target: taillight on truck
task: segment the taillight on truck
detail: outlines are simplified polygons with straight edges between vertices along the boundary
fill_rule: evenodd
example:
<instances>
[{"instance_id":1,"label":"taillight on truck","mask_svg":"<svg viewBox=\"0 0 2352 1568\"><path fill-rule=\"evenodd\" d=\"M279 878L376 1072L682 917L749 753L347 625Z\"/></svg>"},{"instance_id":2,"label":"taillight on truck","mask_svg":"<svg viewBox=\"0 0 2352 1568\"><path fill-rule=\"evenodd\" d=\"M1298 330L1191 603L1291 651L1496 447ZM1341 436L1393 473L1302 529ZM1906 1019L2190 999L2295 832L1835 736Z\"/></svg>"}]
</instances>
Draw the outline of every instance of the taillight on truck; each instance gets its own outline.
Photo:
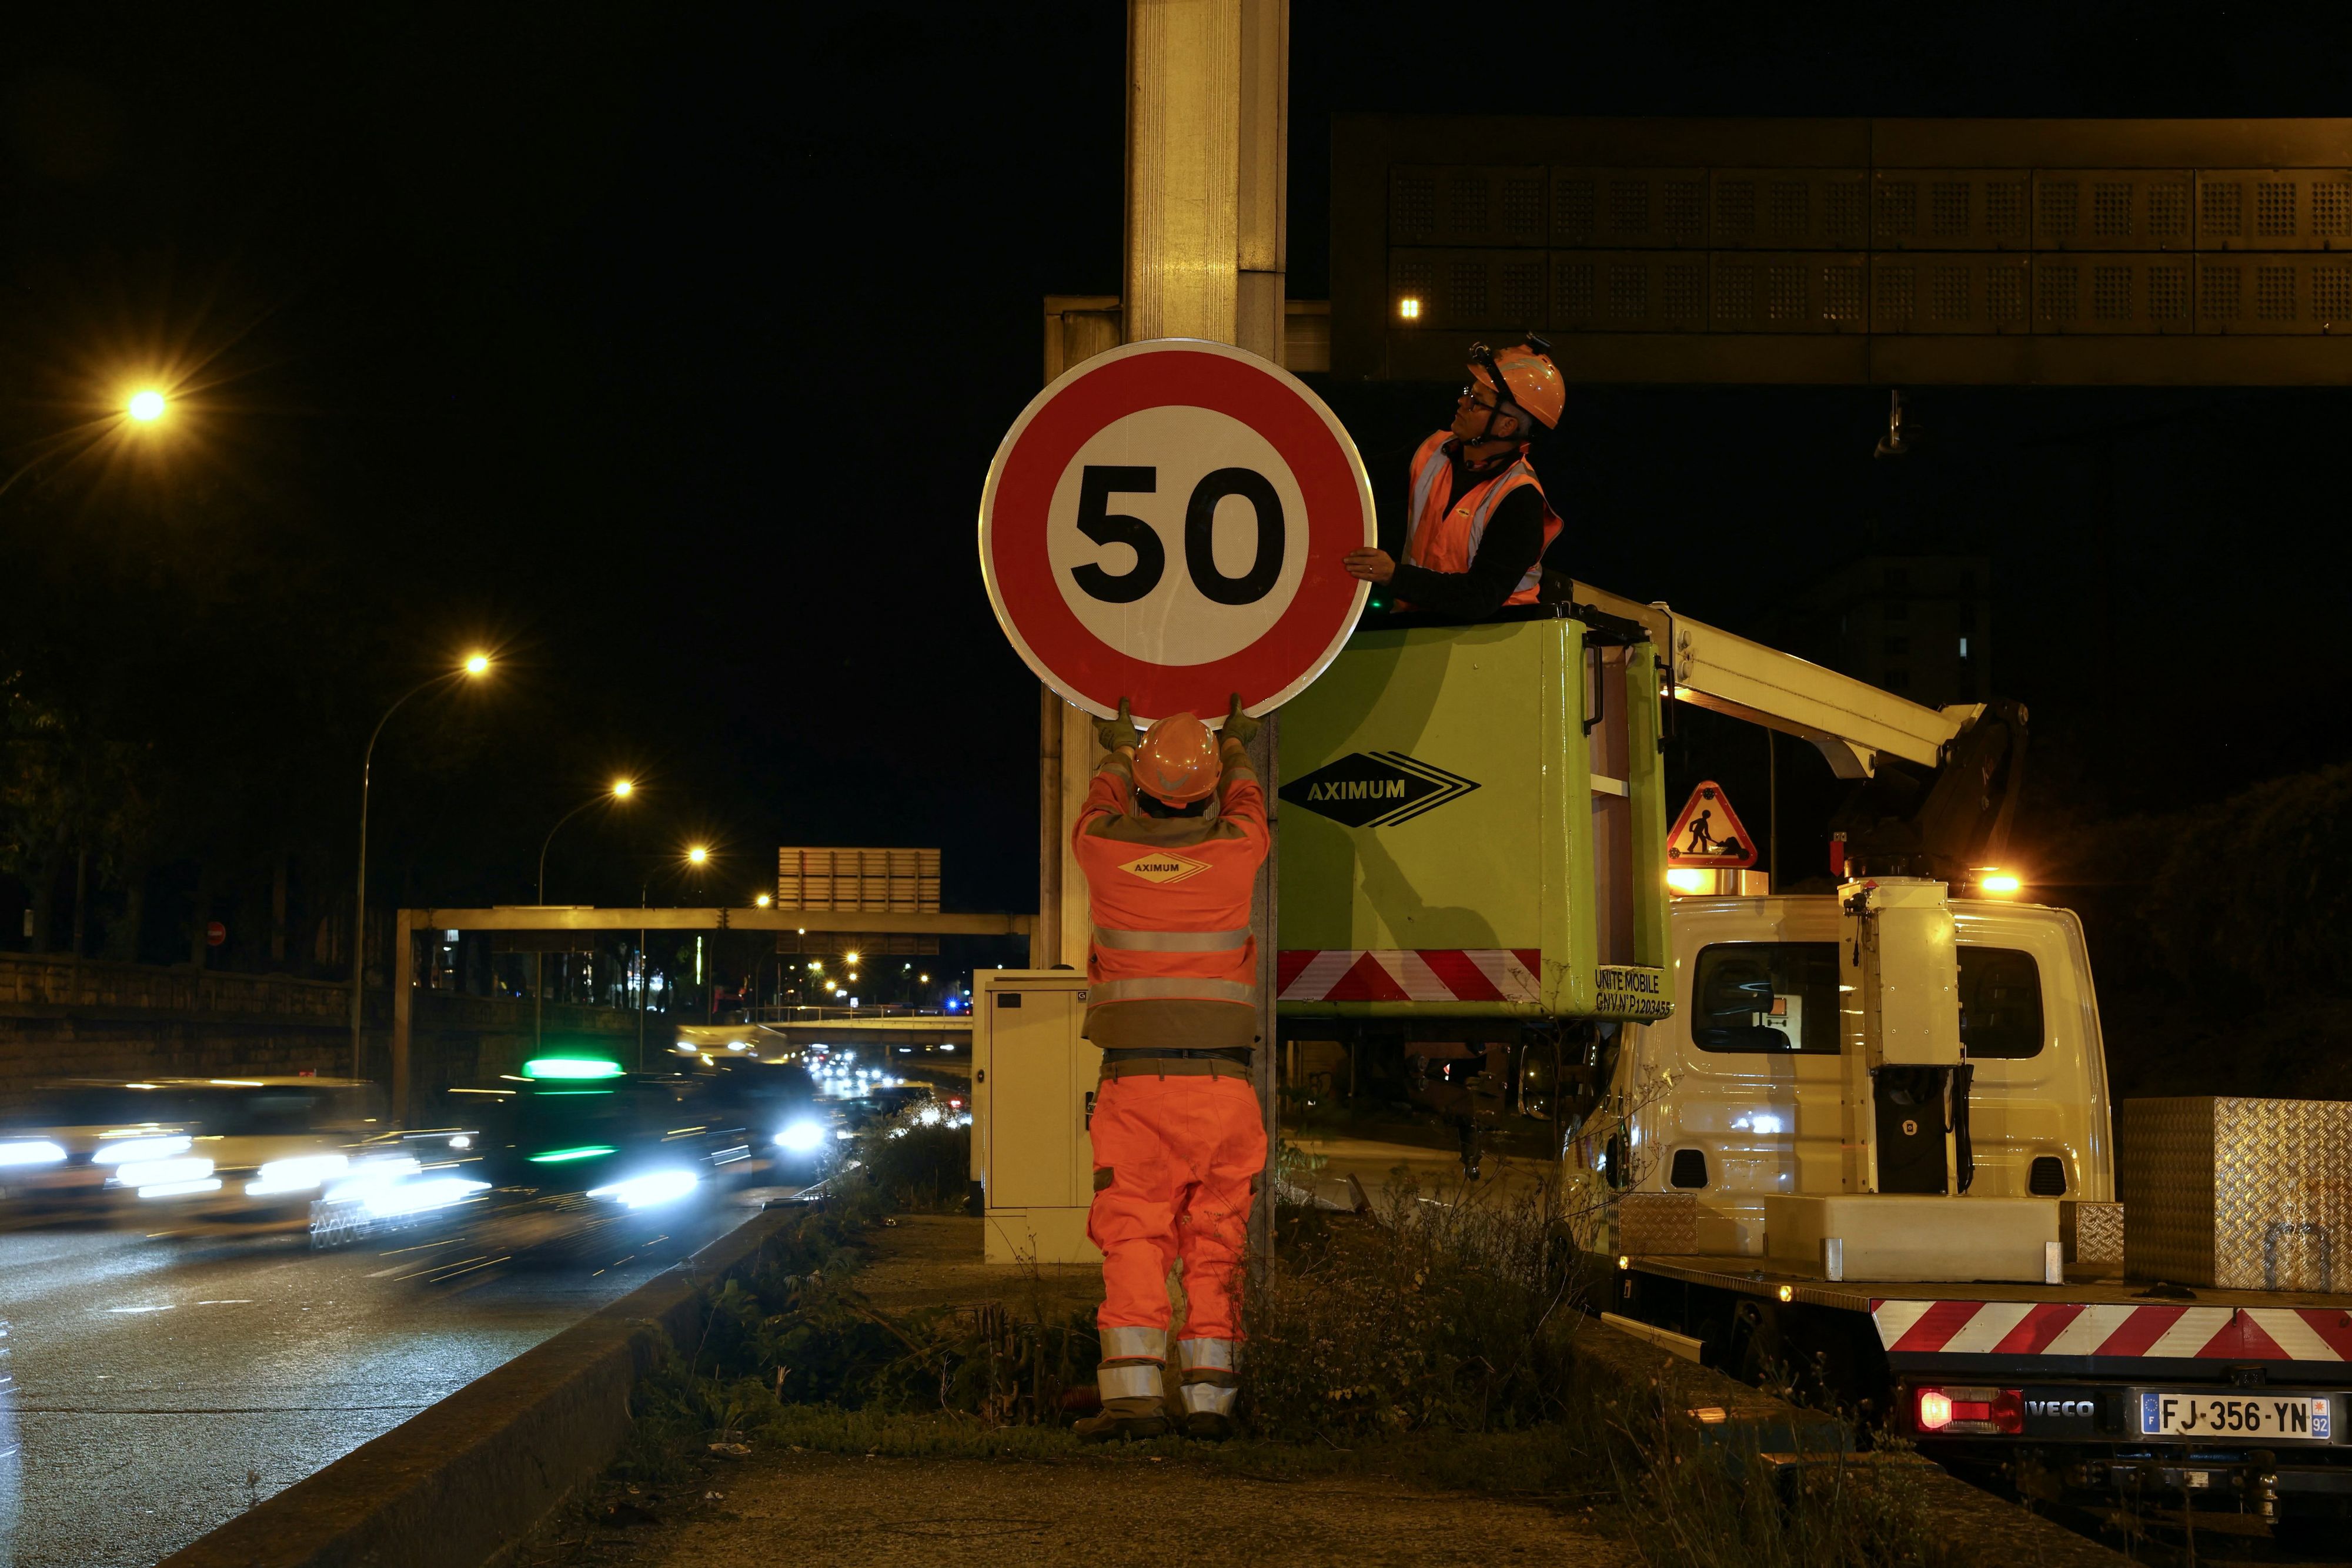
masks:
<instances>
[{"instance_id":1,"label":"taillight on truck","mask_svg":"<svg viewBox=\"0 0 2352 1568\"><path fill-rule=\"evenodd\" d=\"M1944 1435L2018 1434L2023 1427L2022 1390L1981 1386L1920 1385L1912 1390L1912 1406L1915 1428L1918 1433Z\"/></svg>"}]
</instances>

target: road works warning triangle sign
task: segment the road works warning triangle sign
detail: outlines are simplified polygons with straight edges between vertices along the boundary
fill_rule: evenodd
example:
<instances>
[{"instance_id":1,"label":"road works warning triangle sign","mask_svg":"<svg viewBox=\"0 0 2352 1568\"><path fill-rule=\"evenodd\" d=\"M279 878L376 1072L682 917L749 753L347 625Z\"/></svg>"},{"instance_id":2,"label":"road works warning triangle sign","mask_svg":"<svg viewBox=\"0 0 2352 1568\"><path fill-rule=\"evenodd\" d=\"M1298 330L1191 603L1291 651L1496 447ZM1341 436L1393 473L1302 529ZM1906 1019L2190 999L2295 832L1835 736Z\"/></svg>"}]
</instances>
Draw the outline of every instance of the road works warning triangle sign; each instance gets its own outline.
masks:
<instances>
[{"instance_id":1,"label":"road works warning triangle sign","mask_svg":"<svg viewBox=\"0 0 2352 1568\"><path fill-rule=\"evenodd\" d=\"M1670 866L1679 868L1738 869L1752 867L1757 858L1754 840L1739 821L1720 786L1710 780L1699 782L1667 836L1666 856Z\"/></svg>"}]
</instances>

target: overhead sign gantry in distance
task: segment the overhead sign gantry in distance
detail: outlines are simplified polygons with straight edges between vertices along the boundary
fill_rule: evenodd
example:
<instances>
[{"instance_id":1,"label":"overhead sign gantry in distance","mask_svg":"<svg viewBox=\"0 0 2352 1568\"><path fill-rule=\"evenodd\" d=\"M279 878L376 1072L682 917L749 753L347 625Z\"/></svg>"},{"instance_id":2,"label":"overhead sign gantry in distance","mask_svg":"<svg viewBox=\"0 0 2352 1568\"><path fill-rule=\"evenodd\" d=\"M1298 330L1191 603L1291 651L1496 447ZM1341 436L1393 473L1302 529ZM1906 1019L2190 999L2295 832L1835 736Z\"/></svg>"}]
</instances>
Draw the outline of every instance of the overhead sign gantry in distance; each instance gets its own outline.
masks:
<instances>
[{"instance_id":1,"label":"overhead sign gantry in distance","mask_svg":"<svg viewBox=\"0 0 2352 1568\"><path fill-rule=\"evenodd\" d=\"M1107 717L1125 696L1140 721L1188 710L1215 722L1234 694L1254 715L1279 706L1311 682L1338 653L1360 614L1369 589L1340 567L1346 550L1376 542L1375 509L1363 464L1338 418L1305 385L1270 361L1225 345L1190 339L1134 343L1090 359L1059 377L1019 415L987 475L980 517L980 561L992 607L1010 642L1042 681L1078 707Z\"/></svg>"},{"instance_id":2,"label":"overhead sign gantry in distance","mask_svg":"<svg viewBox=\"0 0 2352 1568\"><path fill-rule=\"evenodd\" d=\"M1340 116L1333 137L1331 372L1341 379L1458 380L1465 341L1535 329L1549 337L1563 372L1579 382L1973 384L2347 384L2352 373L2352 120L1750 120ZM1510 160L1465 161L1464 149L1509 149Z\"/></svg>"}]
</instances>

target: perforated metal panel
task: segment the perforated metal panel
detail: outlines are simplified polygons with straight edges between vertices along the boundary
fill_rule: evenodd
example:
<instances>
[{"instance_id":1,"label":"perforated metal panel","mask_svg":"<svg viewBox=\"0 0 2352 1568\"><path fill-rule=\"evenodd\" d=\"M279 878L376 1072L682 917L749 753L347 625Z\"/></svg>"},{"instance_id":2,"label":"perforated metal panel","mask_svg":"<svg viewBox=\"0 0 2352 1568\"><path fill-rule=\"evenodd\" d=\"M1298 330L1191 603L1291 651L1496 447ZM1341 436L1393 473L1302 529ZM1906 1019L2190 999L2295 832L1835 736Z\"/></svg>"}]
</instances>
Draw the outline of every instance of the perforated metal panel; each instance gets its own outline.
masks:
<instances>
[{"instance_id":1,"label":"perforated metal panel","mask_svg":"<svg viewBox=\"0 0 2352 1568\"><path fill-rule=\"evenodd\" d=\"M2025 172L2013 170L1884 169L1874 174L1874 247L1882 250L1948 249L2025 249L2029 242Z\"/></svg>"},{"instance_id":2,"label":"perforated metal panel","mask_svg":"<svg viewBox=\"0 0 2352 1568\"><path fill-rule=\"evenodd\" d=\"M1738 252L1717 254L1713 258L1711 324L1715 330L1754 332L1861 332L1867 326L1866 258L1857 254Z\"/></svg>"},{"instance_id":3,"label":"perforated metal panel","mask_svg":"<svg viewBox=\"0 0 2352 1568\"><path fill-rule=\"evenodd\" d=\"M1781 169L1717 169L1709 173L1713 230L1706 242L1716 248L1865 248L1870 241L1869 186L1862 170Z\"/></svg>"},{"instance_id":4,"label":"perforated metal panel","mask_svg":"<svg viewBox=\"0 0 2352 1568\"><path fill-rule=\"evenodd\" d=\"M2192 247L2194 232L2189 217L2195 176L2188 170L2112 170L2054 169L2033 172L2034 247L2039 250L2185 250Z\"/></svg>"},{"instance_id":5,"label":"perforated metal panel","mask_svg":"<svg viewBox=\"0 0 2352 1568\"><path fill-rule=\"evenodd\" d=\"M2318 341L2352 319L2352 121L1345 121L1335 145L1333 370L1345 375L1450 376L1463 339L1532 329L1551 335L1570 374L1605 379L1749 380L2352 381L2352 353ZM1502 143L1544 162L1465 164L1397 155L1421 137L1435 147ZM1385 253L1371 287L1359 287L1351 235ZM1654 355L1640 340L1666 333L1723 340ZM2166 337L2182 341L2157 351L2099 340ZM1895 339L1892 354L1829 339ZM1821 340L1817 347L1757 345L1758 337ZM1969 340L2021 336L2037 343L1971 346Z\"/></svg>"}]
</instances>

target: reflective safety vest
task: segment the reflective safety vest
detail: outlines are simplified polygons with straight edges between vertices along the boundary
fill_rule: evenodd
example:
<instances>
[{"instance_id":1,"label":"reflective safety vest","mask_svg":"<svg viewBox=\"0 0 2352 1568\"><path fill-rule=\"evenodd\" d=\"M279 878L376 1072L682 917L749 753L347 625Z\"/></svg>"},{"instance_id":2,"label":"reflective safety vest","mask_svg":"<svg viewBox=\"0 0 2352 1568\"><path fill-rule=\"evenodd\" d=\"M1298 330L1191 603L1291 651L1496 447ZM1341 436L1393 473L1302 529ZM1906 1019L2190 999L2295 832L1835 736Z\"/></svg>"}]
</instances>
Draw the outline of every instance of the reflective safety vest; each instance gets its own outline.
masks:
<instances>
[{"instance_id":1,"label":"reflective safety vest","mask_svg":"<svg viewBox=\"0 0 2352 1568\"><path fill-rule=\"evenodd\" d=\"M1412 462L1411 525L1403 559L1406 562L1438 573L1466 573L1476 556L1492 513L1506 497L1522 486L1533 486L1540 498L1544 493L1522 446L1519 455L1491 477L1470 486L1459 498L1452 496L1453 471L1449 450L1455 439L1446 431L1433 433L1418 448ZM1542 559L1562 530L1563 523L1544 497L1542 544L1516 590L1504 601L1507 606L1537 603Z\"/></svg>"},{"instance_id":2,"label":"reflective safety vest","mask_svg":"<svg viewBox=\"0 0 2352 1568\"><path fill-rule=\"evenodd\" d=\"M1217 1001L1256 1007L1256 948L1251 927L1251 900L1256 874L1270 844L1264 796L1254 771L1229 752L1214 816L1206 820L1149 818L1136 812L1128 761L1115 755L1098 770L1073 832L1073 848L1087 879L1093 930L1088 956L1088 1008L1142 1001Z\"/></svg>"}]
</instances>

